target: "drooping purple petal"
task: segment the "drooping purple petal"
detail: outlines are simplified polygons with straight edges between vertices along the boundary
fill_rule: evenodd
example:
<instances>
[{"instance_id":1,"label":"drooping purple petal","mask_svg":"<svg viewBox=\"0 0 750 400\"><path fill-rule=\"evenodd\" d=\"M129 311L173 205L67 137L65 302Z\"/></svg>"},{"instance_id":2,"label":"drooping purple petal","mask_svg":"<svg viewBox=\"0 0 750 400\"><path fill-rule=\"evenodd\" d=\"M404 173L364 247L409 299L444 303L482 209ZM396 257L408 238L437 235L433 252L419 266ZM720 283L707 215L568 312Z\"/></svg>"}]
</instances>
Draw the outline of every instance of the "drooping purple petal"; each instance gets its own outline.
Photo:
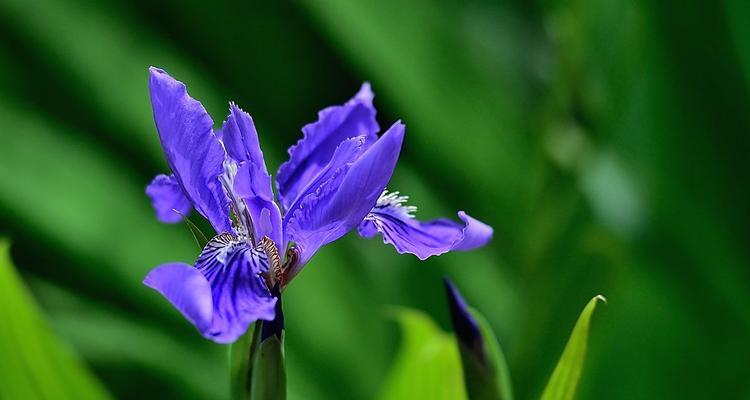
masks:
<instances>
[{"instance_id":1,"label":"drooping purple petal","mask_svg":"<svg viewBox=\"0 0 750 400\"><path fill-rule=\"evenodd\" d=\"M301 268L320 247L339 238L358 225L375 204L379 196L390 179L402 145L404 134L404 125L397 121L374 145L368 149L348 168L339 168L326 183L322 184L316 192L308 194L291 213L285 225L289 238L296 243L300 257L297 268Z\"/></svg>"},{"instance_id":2,"label":"drooping purple petal","mask_svg":"<svg viewBox=\"0 0 750 400\"><path fill-rule=\"evenodd\" d=\"M211 288L205 277L195 267L182 263L170 263L159 266L148 273L143 283L159 292L173 304L199 331L203 332L210 329L213 312Z\"/></svg>"},{"instance_id":3,"label":"drooping purple petal","mask_svg":"<svg viewBox=\"0 0 750 400\"><path fill-rule=\"evenodd\" d=\"M144 283L160 292L193 323L203 336L218 343L231 343L244 333L250 324L259 319L273 321L275 314L274 310L277 299L271 295L260 273L268 270L268 258L263 251L250 248L247 243L229 234L222 234L210 240L196 261L195 267L180 263L170 264L157 268L148 275Z\"/></svg>"},{"instance_id":4,"label":"drooping purple petal","mask_svg":"<svg viewBox=\"0 0 750 400\"><path fill-rule=\"evenodd\" d=\"M231 102L230 107L230 114L221 129L226 150L229 156L238 163L238 169L234 179L233 189L237 195L244 200L253 223L254 236L258 239L267 236L273 240L279 248L284 248L281 226L281 214L275 202L271 184L271 178L268 173L260 146L256 129L251 116Z\"/></svg>"},{"instance_id":5,"label":"drooping purple petal","mask_svg":"<svg viewBox=\"0 0 750 400\"><path fill-rule=\"evenodd\" d=\"M191 201L186 197L177 181L175 180L174 175L168 175L160 174L155 177L146 189L146 194L151 198L152 204L156 212L157 219L162 222L169 223L176 223L181 221L183 217L188 215L192 209Z\"/></svg>"},{"instance_id":6,"label":"drooping purple petal","mask_svg":"<svg viewBox=\"0 0 750 400\"><path fill-rule=\"evenodd\" d=\"M280 166L276 178L279 199L283 210L287 211L302 193L310 180L314 177L326 166L333 156L335 150L342 141L349 138L360 136L366 136L365 146L369 146L376 142L379 127L375 119L376 111L372 104L373 96L369 83L364 83L358 93L344 105L328 107L319 112L317 121L306 125L302 128L303 136L296 144L289 149L290 159Z\"/></svg>"},{"instance_id":7,"label":"drooping purple petal","mask_svg":"<svg viewBox=\"0 0 750 400\"><path fill-rule=\"evenodd\" d=\"M381 233L384 242L393 245L400 254L408 253L413 254L422 260L451 251L462 251L469 250L484 246L492 237L493 231L491 227L471 217L462 211L457 214L464 224L447 219L441 218L425 222L416 220L412 214L413 209L408 209L402 204L405 198L400 196L388 196L384 193L376 205L365 218L359 226L358 231L361 236L368 238L374 237L377 232Z\"/></svg>"},{"instance_id":8,"label":"drooping purple petal","mask_svg":"<svg viewBox=\"0 0 750 400\"><path fill-rule=\"evenodd\" d=\"M161 69L151 67L149 87L155 123L168 162L176 179L186 196L200 214L207 218L218 233L232 231L228 210L228 202L218 177L224 171L222 166L225 156L223 148L212 132L213 121L200 103L188 95L184 84L174 79Z\"/></svg>"}]
</instances>

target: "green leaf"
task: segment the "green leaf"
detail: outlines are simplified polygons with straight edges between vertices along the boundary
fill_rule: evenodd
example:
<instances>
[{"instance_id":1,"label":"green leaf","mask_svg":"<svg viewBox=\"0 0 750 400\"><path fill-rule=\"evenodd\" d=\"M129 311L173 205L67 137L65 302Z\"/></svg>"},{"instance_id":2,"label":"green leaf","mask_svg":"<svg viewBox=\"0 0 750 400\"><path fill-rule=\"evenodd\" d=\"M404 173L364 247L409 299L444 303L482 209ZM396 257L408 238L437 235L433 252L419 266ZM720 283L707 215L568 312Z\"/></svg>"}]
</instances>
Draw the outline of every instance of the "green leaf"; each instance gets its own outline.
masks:
<instances>
[{"instance_id":1,"label":"green leaf","mask_svg":"<svg viewBox=\"0 0 750 400\"><path fill-rule=\"evenodd\" d=\"M29 276L26 280L49 315L48 319L55 332L75 349L78 355L91 364L93 369L103 366L120 370L131 368L141 371L158 371L163 382L169 389L168 395L161 391L160 395L188 400L226 399L229 393L227 385L216 384L226 379L227 374L225 349L201 338L192 330L190 334L198 336L190 340L158 325L134 318L125 311L98 303L66 288L53 283ZM140 398L139 393L125 392L117 393L120 398Z\"/></svg>"},{"instance_id":2,"label":"green leaf","mask_svg":"<svg viewBox=\"0 0 750 400\"><path fill-rule=\"evenodd\" d=\"M400 323L403 336L401 346L387 376L379 397L380 400L421 399L436 399L457 400L468 399L463 382L460 356L453 336L441 331L435 323L426 315L418 311L398 308L393 311L394 318Z\"/></svg>"},{"instance_id":3,"label":"green leaf","mask_svg":"<svg viewBox=\"0 0 750 400\"><path fill-rule=\"evenodd\" d=\"M194 223L186 216L183 216L184 221L188 227L199 249L202 250L206 245L208 243L208 239L198 226Z\"/></svg>"},{"instance_id":4,"label":"green leaf","mask_svg":"<svg viewBox=\"0 0 750 400\"><path fill-rule=\"evenodd\" d=\"M554 370L541 397L542 400L573 400L583 367L587 346L588 336L591 317L598 301L607 302L603 296L599 295L591 299L582 312L575 326L568 342L559 361Z\"/></svg>"},{"instance_id":5,"label":"green leaf","mask_svg":"<svg viewBox=\"0 0 750 400\"><path fill-rule=\"evenodd\" d=\"M10 246L8 240L0 239L0 320L5 322L0 332L0 354L2 358L0 365L0 398L7 399L109 399L110 397L102 386L90 372L57 338L50 329L11 263L9 250Z\"/></svg>"},{"instance_id":6,"label":"green leaf","mask_svg":"<svg viewBox=\"0 0 750 400\"><path fill-rule=\"evenodd\" d=\"M464 374L467 390L473 400L482 399L498 399L513 400L512 384L508 367L503 353L495 335L485 317L475 310L471 309L471 314L478 323L485 347L486 355L485 359L489 365L479 367L476 357L461 345L459 340L459 348L461 352Z\"/></svg>"},{"instance_id":7,"label":"green leaf","mask_svg":"<svg viewBox=\"0 0 750 400\"><path fill-rule=\"evenodd\" d=\"M251 400L282 400L286 399L286 376L284 354L284 334L282 330L281 336L273 335L260 342L254 362L252 373ZM258 330L261 330L262 322L258 324Z\"/></svg>"}]
</instances>

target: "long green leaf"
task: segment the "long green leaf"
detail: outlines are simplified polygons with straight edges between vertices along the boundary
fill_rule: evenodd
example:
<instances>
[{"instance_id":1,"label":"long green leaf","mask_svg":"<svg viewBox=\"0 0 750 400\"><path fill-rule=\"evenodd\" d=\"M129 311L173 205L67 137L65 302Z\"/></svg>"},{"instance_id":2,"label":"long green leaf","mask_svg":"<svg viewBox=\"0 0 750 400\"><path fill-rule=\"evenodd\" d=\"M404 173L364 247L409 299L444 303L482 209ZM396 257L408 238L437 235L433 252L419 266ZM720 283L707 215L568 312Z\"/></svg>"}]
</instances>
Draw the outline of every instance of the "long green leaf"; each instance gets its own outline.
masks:
<instances>
[{"instance_id":1,"label":"long green leaf","mask_svg":"<svg viewBox=\"0 0 750 400\"><path fill-rule=\"evenodd\" d=\"M396 309L393 314L401 326L403 336L401 347L389 372L379 397L380 400L423 399L433 399L458 400L467 399L463 381L460 356L453 336L441 331L435 323L426 315L416 310Z\"/></svg>"},{"instance_id":2,"label":"long green leaf","mask_svg":"<svg viewBox=\"0 0 750 400\"><path fill-rule=\"evenodd\" d=\"M3 324L0 328L0 398L5 399L110 399L109 395L83 363L73 356L51 331L14 268L9 253L10 243L6 240L0 239L0 320Z\"/></svg>"},{"instance_id":3,"label":"long green leaf","mask_svg":"<svg viewBox=\"0 0 750 400\"><path fill-rule=\"evenodd\" d=\"M598 301L607 302L603 296L599 295L590 300L582 312L575 326L568 342L559 361L554 370L541 397L542 400L573 400L584 363L587 347L588 336L591 317Z\"/></svg>"},{"instance_id":4,"label":"long green leaf","mask_svg":"<svg viewBox=\"0 0 750 400\"><path fill-rule=\"evenodd\" d=\"M227 385L220 384L228 373L225 367L226 355L221 347L200 340L190 341L172 331L139 318L135 318L126 312L93 301L61 286L30 276L28 281L49 314L48 318L55 331L95 368L103 366L120 370L134 368L140 371L156 371L166 386L170 388L169 394L159 393L167 397L174 397L187 400L210 399L227 399ZM128 398L140 394L136 392L116 393L121 397ZM112 391L124 388L113 386ZM115 380L114 385L122 384Z\"/></svg>"}]
</instances>

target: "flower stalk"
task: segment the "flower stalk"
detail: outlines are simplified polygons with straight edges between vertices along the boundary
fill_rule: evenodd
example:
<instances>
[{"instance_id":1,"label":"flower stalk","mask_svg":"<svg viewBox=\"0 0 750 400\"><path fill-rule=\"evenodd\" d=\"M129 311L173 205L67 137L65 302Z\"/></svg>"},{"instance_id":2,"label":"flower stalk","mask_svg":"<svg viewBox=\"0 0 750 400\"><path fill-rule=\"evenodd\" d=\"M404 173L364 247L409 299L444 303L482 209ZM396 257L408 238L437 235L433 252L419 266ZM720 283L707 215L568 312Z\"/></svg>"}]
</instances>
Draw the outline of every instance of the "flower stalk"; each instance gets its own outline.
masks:
<instances>
[{"instance_id":1,"label":"flower stalk","mask_svg":"<svg viewBox=\"0 0 750 400\"><path fill-rule=\"evenodd\" d=\"M257 320L249 330L230 346L230 387L232 400L282 400L286 398L286 377L284 347L284 323L280 295L277 285L271 292L277 298L276 307L276 317L271 321Z\"/></svg>"}]
</instances>

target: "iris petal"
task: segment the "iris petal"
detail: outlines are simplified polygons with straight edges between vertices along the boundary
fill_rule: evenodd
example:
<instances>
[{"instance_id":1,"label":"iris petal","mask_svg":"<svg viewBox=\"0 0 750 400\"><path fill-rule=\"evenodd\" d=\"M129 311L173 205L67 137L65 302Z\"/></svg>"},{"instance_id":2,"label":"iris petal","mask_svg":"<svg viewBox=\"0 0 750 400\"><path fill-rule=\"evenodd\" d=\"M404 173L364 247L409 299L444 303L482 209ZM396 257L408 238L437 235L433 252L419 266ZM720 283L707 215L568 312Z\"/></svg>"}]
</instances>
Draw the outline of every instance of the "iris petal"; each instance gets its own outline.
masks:
<instances>
[{"instance_id":1,"label":"iris petal","mask_svg":"<svg viewBox=\"0 0 750 400\"><path fill-rule=\"evenodd\" d=\"M365 136L361 136L354 138L346 139L337 147L331 160L316 176L312 178L304 192L301 193L296 202L289 207L290 212L285 215L284 221L287 222L294 213L292 212L298 209L303 201L309 194L313 194L324 189L334 177L342 178L356 160L360 157L364 150L365 140Z\"/></svg>"},{"instance_id":2,"label":"iris petal","mask_svg":"<svg viewBox=\"0 0 750 400\"><path fill-rule=\"evenodd\" d=\"M374 237L377 232L381 233L384 242L393 245L400 254L408 253L413 254L422 260L451 251L465 251L481 247L488 243L492 237L493 231L491 227L471 217L462 211L457 214L464 224L447 219L441 218L425 222L416 220L413 216L403 210L402 206L382 205L376 205L360 225L358 229L360 235L367 238Z\"/></svg>"},{"instance_id":3,"label":"iris petal","mask_svg":"<svg viewBox=\"0 0 750 400\"><path fill-rule=\"evenodd\" d=\"M339 238L358 225L372 208L390 179L399 155L404 135L404 125L397 121L374 145L368 149L347 168L340 168L332 173L331 178L316 191L307 195L291 213L287 220L285 233L296 243L300 257L298 264L301 268L320 247Z\"/></svg>"},{"instance_id":4,"label":"iris petal","mask_svg":"<svg viewBox=\"0 0 750 400\"><path fill-rule=\"evenodd\" d=\"M192 209L191 201L186 197L179 184L174 177L174 175L168 175L160 174L155 177L146 189L146 194L151 198L152 204L156 212L157 219L162 222L169 223L176 223L181 221L183 217L188 215Z\"/></svg>"},{"instance_id":5,"label":"iris petal","mask_svg":"<svg viewBox=\"0 0 750 400\"><path fill-rule=\"evenodd\" d=\"M358 93L344 105L327 107L319 112L317 121L306 125L302 129L304 137L289 149L290 159L280 166L276 178L279 199L284 211L289 210L292 204L298 199L310 182L330 161L336 149L343 140L359 136L366 136L366 147L376 142L379 127L375 119L376 111L372 103L374 96L368 83L364 83Z\"/></svg>"},{"instance_id":6,"label":"iris petal","mask_svg":"<svg viewBox=\"0 0 750 400\"><path fill-rule=\"evenodd\" d=\"M234 179L233 189L237 195L243 199L248 208L253 224L254 236L259 239L266 236L273 240L279 248L283 248L281 226L281 214L274 200L270 176L267 171L262 151L260 147L257 132L251 116L232 103L230 107L230 114L221 129L226 150L229 156L240 164Z\"/></svg>"},{"instance_id":7,"label":"iris petal","mask_svg":"<svg viewBox=\"0 0 750 400\"><path fill-rule=\"evenodd\" d=\"M263 160L263 154L260 147L257 132L252 117L233 103L230 103L230 114L222 125L221 131L223 136L223 142L227 152L230 157L239 162L244 161L255 161L263 171L267 171Z\"/></svg>"},{"instance_id":8,"label":"iris petal","mask_svg":"<svg viewBox=\"0 0 750 400\"><path fill-rule=\"evenodd\" d=\"M195 267L182 263L168 263L151 270L144 280L144 284L156 290L166 298L201 332L210 329L213 311L212 304L211 287L205 277Z\"/></svg>"},{"instance_id":9,"label":"iris petal","mask_svg":"<svg viewBox=\"0 0 750 400\"><path fill-rule=\"evenodd\" d=\"M224 151L218 140L212 132L213 121L200 103L188 95L184 84L174 79L162 70L151 67L149 86L154 118L158 133L170 167L183 192L200 214L207 218L217 232L232 232L231 224L228 213L228 202L218 178L223 171Z\"/></svg>"},{"instance_id":10,"label":"iris petal","mask_svg":"<svg viewBox=\"0 0 750 400\"><path fill-rule=\"evenodd\" d=\"M150 272L143 283L162 293L201 333L205 337L219 343L231 343L244 334L251 323L259 319L274 320L276 299L270 293L263 279L259 274L268 270L268 258L262 250L250 248L246 241L241 241L229 234L222 234L209 241L196 262L195 267L178 263L168 264L157 268Z\"/></svg>"}]
</instances>

